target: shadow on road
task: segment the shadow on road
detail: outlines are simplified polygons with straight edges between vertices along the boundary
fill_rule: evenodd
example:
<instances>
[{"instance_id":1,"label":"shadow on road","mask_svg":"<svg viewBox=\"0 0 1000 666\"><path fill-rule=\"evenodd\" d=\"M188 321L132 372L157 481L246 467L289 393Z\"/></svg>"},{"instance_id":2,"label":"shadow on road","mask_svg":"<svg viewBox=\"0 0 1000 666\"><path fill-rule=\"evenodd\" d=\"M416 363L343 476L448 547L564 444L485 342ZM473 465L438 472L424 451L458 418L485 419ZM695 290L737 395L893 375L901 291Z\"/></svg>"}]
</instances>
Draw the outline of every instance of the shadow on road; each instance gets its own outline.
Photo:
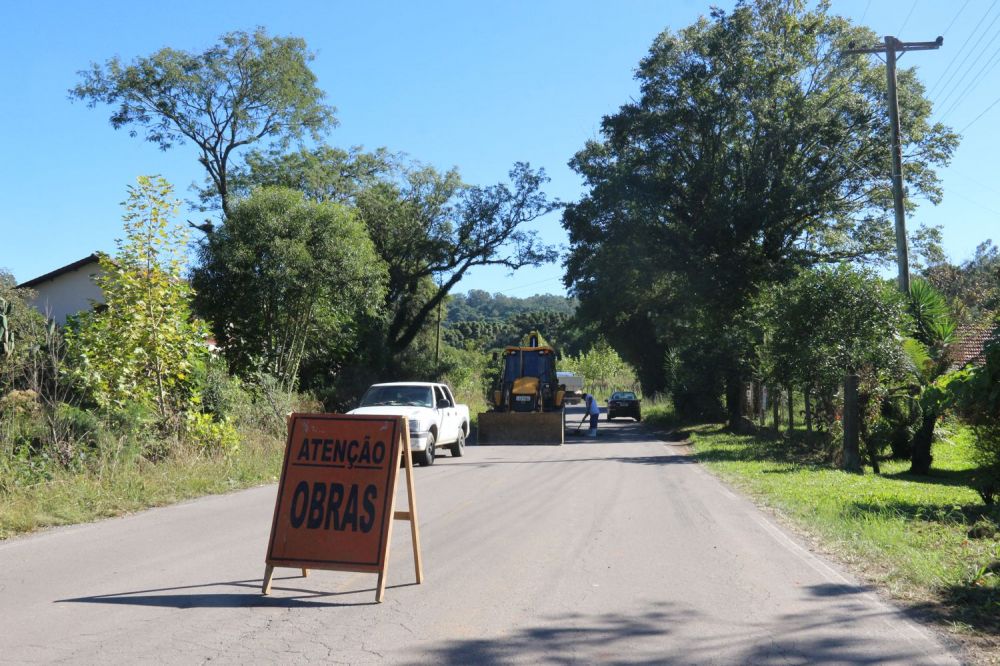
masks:
<instances>
[{"instance_id":1,"label":"shadow on road","mask_svg":"<svg viewBox=\"0 0 1000 666\"><path fill-rule=\"evenodd\" d=\"M778 664L906 664L927 663L927 655L905 642L868 642L859 631L834 629L847 624L859 629L892 614L858 607L851 598L832 605L824 601L824 610L816 615L790 615L775 617L774 621L726 629L727 622L718 617L708 617L684 605L668 602L655 603L651 610L630 615L617 614L585 615L577 613L538 618L535 624L504 636L446 641L426 648L409 662L414 665L430 663L450 665L528 663L689 664L718 663ZM848 586L815 586L823 589L809 591L812 598L848 595L865 590Z\"/></svg>"},{"instance_id":2,"label":"shadow on road","mask_svg":"<svg viewBox=\"0 0 1000 666\"><path fill-rule=\"evenodd\" d=\"M306 580L298 576L273 578L272 597L259 594L262 583L262 579L255 579L208 583L196 585L151 589L58 600L54 603L84 603L176 608L180 609L195 608L236 608L259 607L304 608L348 607L375 605L375 600L344 603L321 601L325 598L376 592L374 588L336 592L323 592L279 585L278 580ZM255 592L200 592L165 594L161 593L220 587L224 586L246 588ZM417 583L389 585L389 589L408 587ZM293 592L293 596L273 596L273 592Z\"/></svg>"},{"instance_id":3,"label":"shadow on road","mask_svg":"<svg viewBox=\"0 0 1000 666\"><path fill-rule=\"evenodd\" d=\"M495 465L519 464L561 464L585 462L615 462L650 465L694 464L698 462L694 457L685 455L657 455L653 456L613 456L555 459L489 460L485 461L465 460L453 463L452 465L482 467L487 467Z\"/></svg>"}]
</instances>

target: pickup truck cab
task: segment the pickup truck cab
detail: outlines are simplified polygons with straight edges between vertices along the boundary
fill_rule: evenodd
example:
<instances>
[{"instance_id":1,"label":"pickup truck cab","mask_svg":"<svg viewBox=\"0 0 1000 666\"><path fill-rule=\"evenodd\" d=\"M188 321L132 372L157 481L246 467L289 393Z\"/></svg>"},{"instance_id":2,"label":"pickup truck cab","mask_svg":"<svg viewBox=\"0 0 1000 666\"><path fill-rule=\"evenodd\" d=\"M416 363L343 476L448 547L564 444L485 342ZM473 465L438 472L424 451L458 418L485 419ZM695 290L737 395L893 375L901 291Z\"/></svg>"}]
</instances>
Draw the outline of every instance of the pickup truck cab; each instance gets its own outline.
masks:
<instances>
[{"instance_id":1,"label":"pickup truck cab","mask_svg":"<svg viewBox=\"0 0 1000 666\"><path fill-rule=\"evenodd\" d=\"M583 391L583 377L579 376L572 372L560 371L556 373L559 383L564 386L565 394L564 400L568 403L576 404L582 401Z\"/></svg>"},{"instance_id":2,"label":"pickup truck cab","mask_svg":"<svg viewBox=\"0 0 1000 666\"><path fill-rule=\"evenodd\" d=\"M439 448L448 448L454 458L463 456L470 421L468 406L456 403L450 388L445 384L421 382L397 382L372 385L364 394L357 409L351 410L348 414L406 416L409 426L411 450L417 463L423 466L432 465Z\"/></svg>"}]
</instances>

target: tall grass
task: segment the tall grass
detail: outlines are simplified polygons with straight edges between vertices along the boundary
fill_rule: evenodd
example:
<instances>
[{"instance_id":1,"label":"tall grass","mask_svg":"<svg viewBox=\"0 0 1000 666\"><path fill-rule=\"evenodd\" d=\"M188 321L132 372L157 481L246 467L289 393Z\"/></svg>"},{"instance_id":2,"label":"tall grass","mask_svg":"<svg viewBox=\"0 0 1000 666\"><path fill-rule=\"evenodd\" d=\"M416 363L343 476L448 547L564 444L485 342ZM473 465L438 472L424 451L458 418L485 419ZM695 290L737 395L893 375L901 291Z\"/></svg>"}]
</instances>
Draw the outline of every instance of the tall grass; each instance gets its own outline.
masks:
<instances>
[{"instance_id":1,"label":"tall grass","mask_svg":"<svg viewBox=\"0 0 1000 666\"><path fill-rule=\"evenodd\" d=\"M229 455L218 454L212 455L188 446L173 446L170 456L154 462L137 453L138 447L134 442L122 441L119 450L107 452L83 467L71 468L51 465L46 474L37 481L12 484L0 494L0 539L45 527L86 522L162 505L207 494L214 494L276 481L283 456L283 438L269 433L244 433L239 450ZM9 466L3 473L10 474Z\"/></svg>"}]
</instances>

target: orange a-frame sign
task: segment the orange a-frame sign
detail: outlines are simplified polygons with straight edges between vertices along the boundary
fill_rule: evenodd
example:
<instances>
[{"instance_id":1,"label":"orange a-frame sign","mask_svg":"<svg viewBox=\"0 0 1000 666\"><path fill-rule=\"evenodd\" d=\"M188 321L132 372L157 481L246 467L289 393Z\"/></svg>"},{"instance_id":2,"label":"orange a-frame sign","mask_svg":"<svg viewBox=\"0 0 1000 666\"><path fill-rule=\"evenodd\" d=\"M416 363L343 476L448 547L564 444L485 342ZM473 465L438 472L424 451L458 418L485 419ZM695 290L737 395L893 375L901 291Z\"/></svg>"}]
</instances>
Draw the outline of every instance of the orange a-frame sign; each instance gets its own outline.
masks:
<instances>
[{"instance_id":1,"label":"orange a-frame sign","mask_svg":"<svg viewBox=\"0 0 1000 666\"><path fill-rule=\"evenodd\" d=\"M410 520L417 582L423 582L408 426L404 417L393 417L329 414L291 414L288 420L288 436L267 553L262 593L269 594L274 567L300 567L304 576L310 568L379 573L375 601L383 600L393 521ZM409 511L394 511L395 491L401 455L405 463Z\"/></svg>"}]
</instances>

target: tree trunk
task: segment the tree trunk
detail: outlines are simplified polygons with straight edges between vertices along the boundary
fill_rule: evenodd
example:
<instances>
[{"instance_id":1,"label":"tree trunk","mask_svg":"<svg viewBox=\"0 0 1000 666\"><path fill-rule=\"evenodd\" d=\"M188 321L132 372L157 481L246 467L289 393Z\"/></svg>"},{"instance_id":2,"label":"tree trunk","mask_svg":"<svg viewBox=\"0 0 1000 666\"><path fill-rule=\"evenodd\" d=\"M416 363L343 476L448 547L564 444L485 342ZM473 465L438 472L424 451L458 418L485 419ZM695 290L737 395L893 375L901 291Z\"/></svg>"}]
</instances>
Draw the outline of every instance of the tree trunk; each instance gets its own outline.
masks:
<instances>
[{"instance_id":1,"label":"tree trunk","mask_svg":"<svg viewBox=\"0 0 1000 666\"><path fill-rule=\"evenodd\" d=\"M752 392L752 397L753 403L751 409L751 415L753 420L763 426L764 414L763 406L764 404L764 388L762 383L758 381L751 382Z\"/></svg>"},{"instance_id":2,"label":"tree trunk","mask_svg":"<svg viewBox=\"0 0 1000 666\"><path fill-rule=\"evenodd\" d=\"M843 469L853 472L861 472L861 465L859 446L859 412L858 389L859 379L857 375L849 375L845 378L844 393L843 434Z\"/></svg>"},{"instance_id":3,"label":"tree trunk","mask_svg":"<svg viewBox=\"0 0 1000 666\"><path fill-rule=\"evenodd\" d=\"M926 410L923 414L920 427L912 438L912 453L910 473L921 475L929 474L933 458L931 451L932 442L938 414L934 411Z\"/></svg>"},{"instance_id":4,"label":"tree trunk","mask_svg":"<svg viewBox=\"0 0 1000 666\"><path fill-rule=\"evenodd\" d=\"M730 430L737 432L742 429L742 421L743 385L737 372L728 372L726 380L726 405L728 425Z\"/></svg>"}]
</instances>

